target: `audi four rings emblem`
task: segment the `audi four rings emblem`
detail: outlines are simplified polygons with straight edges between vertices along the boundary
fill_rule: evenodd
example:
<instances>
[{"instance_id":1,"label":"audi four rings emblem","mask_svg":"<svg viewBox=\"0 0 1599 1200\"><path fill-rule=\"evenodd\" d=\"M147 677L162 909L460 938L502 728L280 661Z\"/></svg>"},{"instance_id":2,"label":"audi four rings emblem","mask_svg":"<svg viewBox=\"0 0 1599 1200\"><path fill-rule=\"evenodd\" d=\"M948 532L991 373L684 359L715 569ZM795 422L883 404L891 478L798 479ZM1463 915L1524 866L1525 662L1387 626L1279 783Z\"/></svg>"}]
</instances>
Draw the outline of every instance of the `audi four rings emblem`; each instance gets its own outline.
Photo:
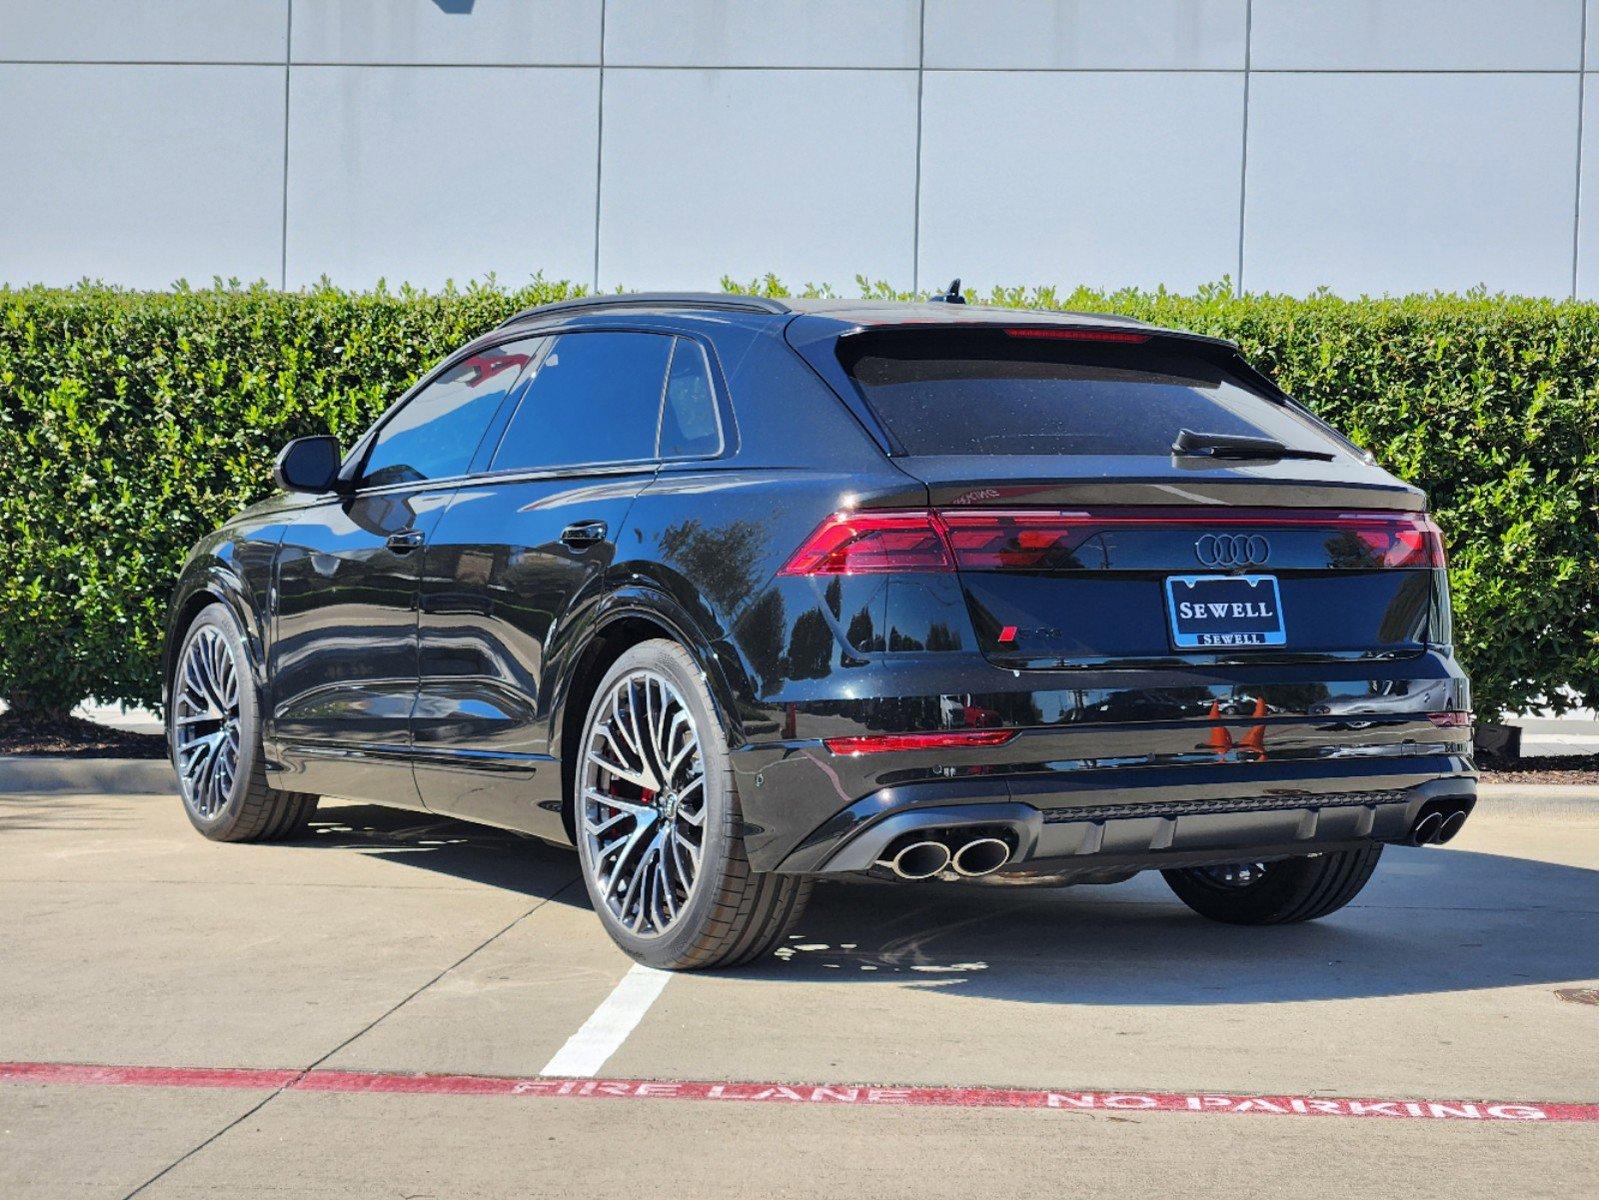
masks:
<instances>
[{"instance_id":1,"label":"audi four rings emblem","mask_svg":"<svg viewBox=\"0 0 1599 1200\"><path fill-rule=\"evenodd\" d=\"M1230 534L1206 534L1196 541L1194 547L1197 559L1204 565L1219 568L1238 568L1263 565L1269 560L1270 548L1266 538L1260 535Z\"/></svg>"}]
</instances>

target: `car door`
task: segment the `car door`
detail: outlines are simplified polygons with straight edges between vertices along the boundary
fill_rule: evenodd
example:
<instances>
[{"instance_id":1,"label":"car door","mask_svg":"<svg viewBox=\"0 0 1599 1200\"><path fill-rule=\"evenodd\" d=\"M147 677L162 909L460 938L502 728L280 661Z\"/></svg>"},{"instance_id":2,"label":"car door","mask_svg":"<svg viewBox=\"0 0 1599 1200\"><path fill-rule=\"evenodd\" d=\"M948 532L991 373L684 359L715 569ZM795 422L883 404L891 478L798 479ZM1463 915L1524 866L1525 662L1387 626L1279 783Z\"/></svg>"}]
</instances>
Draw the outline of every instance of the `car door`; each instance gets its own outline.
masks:
<instances>
[{"instance_id":1,"label":"car door","mask_svg":"<svg viewBox=\"0 0 1599 1200\"><path fill-rule=\"evenodd\" d=\"M493 346L450 363L388 413L362 445L362 462L349 493L319 497L297 513L286 528L276 562L269 736L291 777L281 785L307 791L415 805L418 801L410 760L410 719L417 692L417 603L424 547L460 478L465 475L489 425L530 356L530 342Z\"/></svg>"},{"instance_id":2,"label":"car door","mask_svg":"<svg viewBox=\"0 0 1599 1200\"><path fill-rule=\"evenodd\" d=\"M598 597L629 507L655 473L659 414L674 338L668 334L600 329L556 335L523 384L484 474L460 486L425 550L420 623L420 690L414 725L418 785L428 809L482 822L560 837L561 774L548 728L554 681L559 677L576 615Z\"/></svg>"}]
</instances>

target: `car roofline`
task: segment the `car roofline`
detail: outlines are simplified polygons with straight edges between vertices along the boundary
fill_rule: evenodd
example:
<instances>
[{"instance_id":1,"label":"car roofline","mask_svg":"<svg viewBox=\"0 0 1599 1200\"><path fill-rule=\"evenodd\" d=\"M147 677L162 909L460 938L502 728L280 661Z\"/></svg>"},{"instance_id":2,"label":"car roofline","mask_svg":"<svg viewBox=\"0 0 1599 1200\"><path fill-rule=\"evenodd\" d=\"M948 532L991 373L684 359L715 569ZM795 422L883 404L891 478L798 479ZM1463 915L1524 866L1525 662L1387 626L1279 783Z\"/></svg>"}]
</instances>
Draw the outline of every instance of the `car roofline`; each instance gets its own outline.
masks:
<instances>
[{"instance_id":1,"label":"car roofline","mask_svg":"<svg viewBox=\"0 0 1599 1200\"><path fill-rule=\"evenodd\" d=\"M701 309L752 312L770 315L787 315L795 311L782 301L763 297L711 292L644 292L576 297L524 309L501 322L498 329L552 316L568 316L590 311L607 311L623 309Z\"/></svg>"},{"instance_id":2,"label":"car roofline","mask_svg":"<svg viewBox=\"0 0 1599 1200\"><path fill-rule=\"evenodd\" d=\"M809 317L838 322L840 336L876 329L898 328L982 328L1000 325L1041 326L1134 331L1238 349L1231 340L1155 324L1128 316L1108 313L957 304L932 301L817 299L785 299L720 292L639 292L576 297L523 309L495 326L496 332L551 319L625 311L677 311L682 314L739 312L786 318Z\"/></svg>"}]
</instances>

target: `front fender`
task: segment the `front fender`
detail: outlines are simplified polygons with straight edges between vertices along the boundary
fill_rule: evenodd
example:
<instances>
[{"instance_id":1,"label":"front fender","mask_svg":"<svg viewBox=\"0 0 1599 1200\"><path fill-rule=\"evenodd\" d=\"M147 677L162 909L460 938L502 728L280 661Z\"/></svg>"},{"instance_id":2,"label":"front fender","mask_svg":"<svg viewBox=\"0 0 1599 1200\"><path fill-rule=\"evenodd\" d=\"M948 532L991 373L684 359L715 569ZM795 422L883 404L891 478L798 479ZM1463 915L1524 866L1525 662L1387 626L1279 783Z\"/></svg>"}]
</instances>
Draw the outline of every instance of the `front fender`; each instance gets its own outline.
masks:
<instances>
[{"instance_id":1,"label":"front fender","mask_svg":"<svg viewBox=\"0 0 1599 1200\"><path fill-rule=\"evenodd\" d=\"M199 542L182 569L171 599L162 660L162 704L169 703L176 654L193 618L209 603L220 602L227 606L241 628L251 673L260 694L266 695L270 626L270 593L274 558L282 530L278 526L275 537L247 539L229 536L229 531L220 531Z\"/></svg>"}]
</instances>

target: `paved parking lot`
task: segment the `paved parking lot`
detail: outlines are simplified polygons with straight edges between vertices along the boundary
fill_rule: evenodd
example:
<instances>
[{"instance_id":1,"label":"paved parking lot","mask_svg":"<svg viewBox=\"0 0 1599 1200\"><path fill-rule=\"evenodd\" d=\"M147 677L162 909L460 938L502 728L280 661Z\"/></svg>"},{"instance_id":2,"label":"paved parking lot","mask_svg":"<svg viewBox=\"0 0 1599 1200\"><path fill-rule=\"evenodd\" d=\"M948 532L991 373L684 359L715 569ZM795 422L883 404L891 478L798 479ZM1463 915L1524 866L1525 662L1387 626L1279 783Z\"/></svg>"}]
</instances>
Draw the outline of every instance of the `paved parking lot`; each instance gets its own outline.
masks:
<instances>
[{"instance_id":1,"label":"paved parking lot","mask_svg":"<svg viewBox=\"0 0 1599 1200\"><path fill-rule=\"evenodd\" d=\"M667 978L636 968L604 938L584 902L573 855L500 833L367 806L327 805L308 842L282 846L213 846L191 832L172 796L117 793L114 769L91 791L0 795L0 1082L0 1196L560 1196L951 1195L1026 1189L1044 1195L1590 1195L1599 1165L1599 1007L1561 1000L1556 990L1599 987L1599 806L1545 799L1486 804L1450 848L1392 851L1357 905L1316 926L1250 931L1209 925L1178 904L1155 877L1112 887L1043 892L937 885L827 885L787 948L752 971Z\"/></svg>"}]
</instances>

